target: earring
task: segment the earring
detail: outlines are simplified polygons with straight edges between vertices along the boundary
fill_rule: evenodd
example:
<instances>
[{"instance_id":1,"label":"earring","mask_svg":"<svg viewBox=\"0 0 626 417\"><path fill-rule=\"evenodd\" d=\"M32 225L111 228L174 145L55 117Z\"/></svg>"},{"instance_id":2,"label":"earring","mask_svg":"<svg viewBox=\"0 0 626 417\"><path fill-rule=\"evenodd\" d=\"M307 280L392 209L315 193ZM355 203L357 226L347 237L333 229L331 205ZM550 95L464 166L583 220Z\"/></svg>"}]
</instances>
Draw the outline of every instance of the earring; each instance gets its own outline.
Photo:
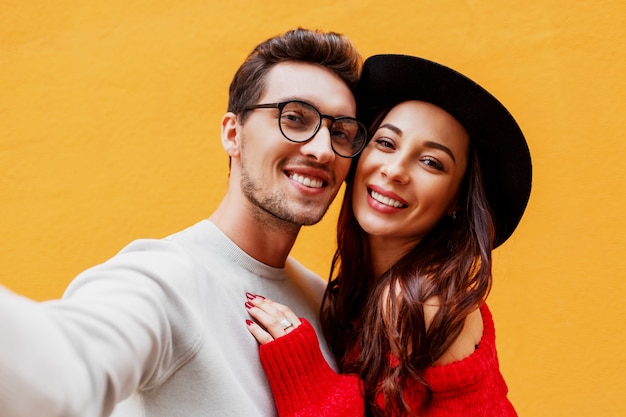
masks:
<instances>
[{"instance_id":1,"label":"earring","mask_svg":"<svg viewBox=\"0 0 626 417\"><path fill-rule=\"evenodd\" d=\"M458 219L457 218L457 212L458 211L454 210L450 213L451 218L454 220Z\"/></svg>"}]
</instances>

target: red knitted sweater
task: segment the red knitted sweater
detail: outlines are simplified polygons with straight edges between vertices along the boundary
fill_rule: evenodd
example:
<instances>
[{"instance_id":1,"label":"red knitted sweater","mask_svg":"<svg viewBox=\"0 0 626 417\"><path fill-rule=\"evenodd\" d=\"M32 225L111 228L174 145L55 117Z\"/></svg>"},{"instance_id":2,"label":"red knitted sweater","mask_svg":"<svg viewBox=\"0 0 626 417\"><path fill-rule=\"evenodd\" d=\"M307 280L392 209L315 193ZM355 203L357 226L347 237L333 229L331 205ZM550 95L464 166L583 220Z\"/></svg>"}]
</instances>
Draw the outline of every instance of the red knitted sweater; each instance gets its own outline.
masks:
<instances>
[{"instance_id":1,"label":"red knitted sweater","mask_svg":"<svg viewBox=\"0 0 626 417\"><path fill-rule=\"evenodd\" d=\"M260 350L261 360L269 381L280 417L352 417L362 417L364 413L364 402L361 395L359 378L355 375L339 374L332 370L321 353L317 336L313 328L306 320L302 320L303 324L288 334L262 346ZM495 331L492 316L485 303L481 308L483 323L483 335L477 350L465 359L442 366L434 366L426 370L424 377L429 383L433 391L433 400L430 407L419 416L438 417L513 417L517 415L507 396L508 389L500 372L495 345ZM405 396L412 409L418 410L424 396L424 388L415 381L407 387Z\"/></svg>"}]
</instances>

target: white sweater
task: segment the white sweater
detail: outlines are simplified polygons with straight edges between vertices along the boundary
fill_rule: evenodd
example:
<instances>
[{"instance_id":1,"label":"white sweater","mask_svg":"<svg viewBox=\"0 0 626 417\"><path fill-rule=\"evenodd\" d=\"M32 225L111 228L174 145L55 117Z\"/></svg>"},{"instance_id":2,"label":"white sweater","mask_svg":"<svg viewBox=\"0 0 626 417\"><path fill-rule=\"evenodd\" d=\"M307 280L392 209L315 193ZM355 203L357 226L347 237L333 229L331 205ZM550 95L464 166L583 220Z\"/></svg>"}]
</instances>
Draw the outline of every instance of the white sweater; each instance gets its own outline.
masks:
<instances>
[{"instance_id":1,"label":"white sweater","mask_svg":"<svg viewBox=\"0 0 626 417\"><path fill-rule=\"evenodd\" d=\"M0 289L0 417L32 417L61 416L65 417L134 416L156 417L233 416L276 416L274 402L259 360L258 345L246 328L245 291L260 294L290 306L298 316L307 318L321 335L317 313L326 283L291 258L284 269L270 267L251 258L231 241L211 221L205 220L164 240L139 240L132 243L113 258L80 274L69 286L63 299L37 303ZM324 355L334 364L323 342Z\"/></svg>"}]
</instances>

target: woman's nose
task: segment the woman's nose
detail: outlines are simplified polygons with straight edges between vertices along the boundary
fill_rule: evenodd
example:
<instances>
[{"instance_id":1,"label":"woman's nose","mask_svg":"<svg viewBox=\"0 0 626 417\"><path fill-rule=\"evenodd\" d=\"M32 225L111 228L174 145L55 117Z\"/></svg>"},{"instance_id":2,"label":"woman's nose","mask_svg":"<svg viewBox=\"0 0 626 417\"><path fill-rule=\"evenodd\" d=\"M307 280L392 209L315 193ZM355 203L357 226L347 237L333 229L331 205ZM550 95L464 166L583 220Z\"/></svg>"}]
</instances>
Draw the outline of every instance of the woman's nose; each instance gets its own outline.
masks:
<instances>
[{"instance_id":1,"label":"woman's nose","mask_svg":"<svg viewBox=\"0 0 626 417\"><path fill-rule=\"evenodd\" d=\"M392 182L404 183L408 182L409 178L408 171L404 159L400 156L393 156L388 159L381 167L381 171L382 175Z\"/></svg>"}]
</instances>

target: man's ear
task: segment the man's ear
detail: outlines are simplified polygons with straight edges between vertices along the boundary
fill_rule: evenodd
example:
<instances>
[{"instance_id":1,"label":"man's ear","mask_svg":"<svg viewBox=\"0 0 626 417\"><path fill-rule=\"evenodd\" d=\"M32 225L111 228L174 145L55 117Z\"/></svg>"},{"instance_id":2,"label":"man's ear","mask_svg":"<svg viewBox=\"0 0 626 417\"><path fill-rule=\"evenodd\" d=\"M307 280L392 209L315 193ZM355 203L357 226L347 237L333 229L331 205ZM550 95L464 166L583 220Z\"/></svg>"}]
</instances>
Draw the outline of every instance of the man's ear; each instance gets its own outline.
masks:
<instances>
[{"instance_id":1,"label":"man's ear","mask_svg":"<svg viewBox=\"0 0 626 417\"><path fill-rule=\"evenodd\" d=\"M240 133L241 125L239 124L237 115L231 112L227 112L223 117L221 123L221 137L222 145L228 155L236 158L240 156Z\"/></svg>"}]
</instances>

